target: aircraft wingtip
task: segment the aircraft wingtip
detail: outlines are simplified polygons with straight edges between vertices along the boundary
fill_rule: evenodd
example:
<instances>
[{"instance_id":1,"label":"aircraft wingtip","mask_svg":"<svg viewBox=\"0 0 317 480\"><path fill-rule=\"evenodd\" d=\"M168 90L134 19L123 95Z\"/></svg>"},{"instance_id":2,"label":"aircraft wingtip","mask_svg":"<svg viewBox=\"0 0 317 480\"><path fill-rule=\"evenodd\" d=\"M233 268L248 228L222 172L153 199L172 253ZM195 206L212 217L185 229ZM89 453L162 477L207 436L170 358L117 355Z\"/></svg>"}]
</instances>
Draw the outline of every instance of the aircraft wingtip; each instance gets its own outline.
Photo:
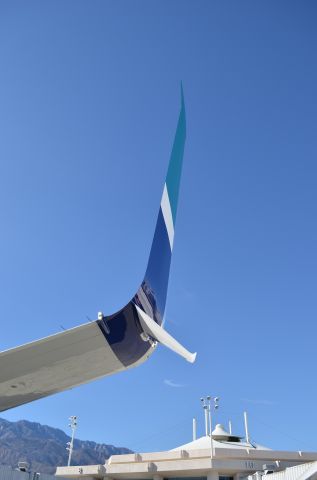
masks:
<instances>
[{"instance_id":1,"label":"aircraft wingtip","mask_svg":"<svg viewBox=\"0 0 317 480\"><path fill-rule=\"evenodd\" d=\"M197 353L196 351L195 353L193 353L189 356L188 360L190 363L194 363L196 359Z\"/></svg>"}]
</instances>

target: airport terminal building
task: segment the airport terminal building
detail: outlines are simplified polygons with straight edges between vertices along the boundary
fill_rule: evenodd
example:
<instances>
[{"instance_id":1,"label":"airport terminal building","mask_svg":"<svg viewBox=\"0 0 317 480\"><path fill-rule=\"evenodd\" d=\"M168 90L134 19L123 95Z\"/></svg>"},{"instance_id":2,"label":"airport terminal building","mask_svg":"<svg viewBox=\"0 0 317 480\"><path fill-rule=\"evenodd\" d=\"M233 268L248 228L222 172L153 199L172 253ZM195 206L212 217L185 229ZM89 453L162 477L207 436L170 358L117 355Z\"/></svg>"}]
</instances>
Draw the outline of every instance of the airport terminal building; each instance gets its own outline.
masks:
<instances>
[{"instance_id":1,"label":"airport terminal building","mask_svg":"<svg viewBox=\"0 0 317 480\"><path fill-rule=\"evenodd\" d=\"M154 480L259 480L313 480L317 479L317 452L289 451L276 451L228 433L219 423L214 430L212 436L207 435L172 450L159 452L116 455L111 456L104 465L88 465L64 467L57 467L56 476L70 479L101 480L139 480L143 479Z\"/></svg>"}]
</instances>

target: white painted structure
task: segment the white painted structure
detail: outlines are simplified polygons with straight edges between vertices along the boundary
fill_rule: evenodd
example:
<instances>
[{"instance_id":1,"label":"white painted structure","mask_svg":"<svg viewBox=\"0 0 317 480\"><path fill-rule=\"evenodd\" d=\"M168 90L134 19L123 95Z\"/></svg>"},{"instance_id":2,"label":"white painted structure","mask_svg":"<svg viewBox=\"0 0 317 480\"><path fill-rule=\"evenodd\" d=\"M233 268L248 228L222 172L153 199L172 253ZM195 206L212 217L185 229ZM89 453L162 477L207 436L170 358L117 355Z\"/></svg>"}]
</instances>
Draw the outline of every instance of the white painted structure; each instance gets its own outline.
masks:
<instances>
[{"instance_id":1,"label":"white painted structure","mask_svg":"<svg viewBox=\"0 0 317 480\"><path fill-rule=\"evenodd\" d=\"M317 461L305 463L291 467L289 467L284 470L278 472L270 473L263 475L259 472L253 475L248 477L248 480L317 480Z\"/></svg>"},{"instance_id":2,"label":"white painted structure","mask_svg":"<svg viewBox=\"0 0 317 480\"><path fill-rule=\"evenodd\" d=\"M104 465L92 465L65 467L57 467L56 476L79 479L85 476L85 480L102 479L106 480L119 479L126 480L141 479L162 480L190 478L192 480L242 480L257 472L262 472L266 469L275 470L284 470L289 467L317 461L317 452L279 451L275 451L258 444L247 442L237 436L233 435L226 431L222 425L217 425L212 433L212 442L210 436L204 436L169 451L146 453L140 453L111 456ZM296 480L285 478L277 478L267 475L265 480ZM260 480L256 477L251 480Z\"/></svg>"}]
</instances>

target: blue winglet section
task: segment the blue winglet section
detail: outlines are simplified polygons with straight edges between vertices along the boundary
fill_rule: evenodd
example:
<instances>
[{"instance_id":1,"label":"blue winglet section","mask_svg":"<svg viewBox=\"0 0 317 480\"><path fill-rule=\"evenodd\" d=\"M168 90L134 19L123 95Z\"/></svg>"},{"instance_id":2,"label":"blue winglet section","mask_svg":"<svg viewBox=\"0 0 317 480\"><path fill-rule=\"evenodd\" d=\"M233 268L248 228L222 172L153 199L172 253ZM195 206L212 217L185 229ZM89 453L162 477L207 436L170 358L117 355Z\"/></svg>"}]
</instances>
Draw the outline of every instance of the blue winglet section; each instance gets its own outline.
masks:
<instances>
[{"instance_id":1,"label":"blue winglet section","mask_svg":"<svg viewBox=\"0 0 317 480\"><path fill-rule=\"evenodd\" d=\"M137 297L146 313L158 323L161 325L163 320L166 301L171 259L173 246L179 191L184 149L186 137L186 121L184 99L182 89L181 96L181 108L166 179L152 245L145 277L141 287L138 292ZM146 296L150 306L142 300Z\"/></svg>"},{"instance_id":2,"label":"blue winglet section","mask_svg":"<svg viewBox=\"0 0 317 480\"><path fill-rule=\"evenodd\" d=\"M143 356L151 346L141 338L142 331L135 305L142 309L150 318L160 325L163 321L165 308L174 236L178 200L185 142L186 138L186 120L183 90L181 87L181 107L171 155L153 240L145 276L143 281L138 291L131 301L123 309L99 322L99 326L115 354L125 366L129 366Z\"/></svg>"}]
</instances>

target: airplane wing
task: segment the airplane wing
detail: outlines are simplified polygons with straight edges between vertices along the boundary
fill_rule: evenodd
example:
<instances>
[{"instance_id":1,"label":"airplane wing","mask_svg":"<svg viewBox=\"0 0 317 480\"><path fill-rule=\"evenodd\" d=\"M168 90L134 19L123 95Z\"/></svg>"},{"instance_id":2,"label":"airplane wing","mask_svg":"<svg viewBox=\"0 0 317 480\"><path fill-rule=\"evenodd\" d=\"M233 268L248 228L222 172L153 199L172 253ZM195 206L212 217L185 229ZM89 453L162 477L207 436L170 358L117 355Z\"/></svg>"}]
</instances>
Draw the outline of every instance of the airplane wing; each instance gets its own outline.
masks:
<instances>
[{"instance_id":1,"label":"airplane wing","mask_svg":"<svg viewBox=\"0 0 317 480\"><path fill-rule=\"evenodd\" d=\"M154 351L158 343L165 345L191 362L195 360L196 354L191 354L166 332L162 326L165 308L171 259L172 254L178 197L186 133L185 107L182 91L181 100L181 108L155 231L147 268L144 279L136 294L126 306L114 314L106 316L100 313L97 320L65 331L0 353L0 412L73 387L138 365L146 360Z\"/></svg>"},{"instance_id":2,"label":"airplane wing","mask_svg":"<svg viewBox=\"0 0 317 480\"><path fill-rule=\"evenodd\" d=\"M0 353L0 410L2 411L72 387L89 381L93 378L97 378L108 374L118 372L124 368L111 349L106 343L97 322L91 322L77 327Z\"/></svg>"}]
</instances>

